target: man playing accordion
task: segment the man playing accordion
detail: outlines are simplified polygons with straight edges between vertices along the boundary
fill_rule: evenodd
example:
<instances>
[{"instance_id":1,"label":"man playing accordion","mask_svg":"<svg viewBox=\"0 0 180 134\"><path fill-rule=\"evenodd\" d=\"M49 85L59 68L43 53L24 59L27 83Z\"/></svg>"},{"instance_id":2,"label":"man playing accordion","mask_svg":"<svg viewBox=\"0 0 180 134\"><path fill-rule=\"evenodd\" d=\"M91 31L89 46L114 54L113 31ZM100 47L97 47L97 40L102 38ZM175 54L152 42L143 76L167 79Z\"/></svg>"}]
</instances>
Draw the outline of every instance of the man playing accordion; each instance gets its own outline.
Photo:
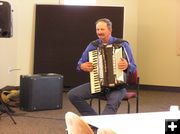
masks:
<instances>
[{"instance_id":1,"label":"man playing accordion","mask_svg":"<svg viewBox=\"0 0 180 134\"><path fill-rule=\"evenodd\" d=\"M115 37L112 37L112 24L110 20L106 18L103 18L96 21L96 33L98 37L98 39L89 43L89 44L83 53L81 57L78 62L77 69L86 72L92 73L95 69L94 65L90 60L89 53L92 51L97 50L102 46L108 46L108 47L113 44L118 45L123 48L124 52L123 52L125 56L121 58L119 58L117 62L117 66L118 70L122 71L125 76L128 71L128 73L132 73L136 71L136 66L134 60L131 49L128 42ZM112 84L109 86L104 86L100 84L101 91L93 93L92 92L91 88L93 88L91 84L90 83L86 83L72 89L68 92L68 96L70 101L76 108L80 113L80 114L84 116L93 115L97 115L96 111L85 101L91 98L103 96L107 99L107 103L102 113L103 114L113 114L117 113L117 111L120 105L122 100L126 93L126 89L124 85L125 84L119 84L115 84L115 86L111 86ZM124 83L127 81L124 78Z\"/></svg>"}]
</instances>

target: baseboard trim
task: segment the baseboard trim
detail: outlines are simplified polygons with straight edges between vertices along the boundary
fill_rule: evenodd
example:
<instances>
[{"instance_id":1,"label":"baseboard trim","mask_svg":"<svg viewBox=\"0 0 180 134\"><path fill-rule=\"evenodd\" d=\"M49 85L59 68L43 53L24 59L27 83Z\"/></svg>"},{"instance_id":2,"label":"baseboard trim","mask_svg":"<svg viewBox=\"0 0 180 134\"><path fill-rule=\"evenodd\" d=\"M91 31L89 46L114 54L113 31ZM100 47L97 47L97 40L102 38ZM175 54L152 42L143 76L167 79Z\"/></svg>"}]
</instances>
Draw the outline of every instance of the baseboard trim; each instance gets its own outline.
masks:
<instances>
[{"instance_id":1,"label":"baseboard trim","mask_svg":"<svg viewBox=\"0 0 180 134\"><path fill-rule=\"evenodd\" d=\"M162 86L152 85L148 85L140 84L140 90L147 90L160 91L174 92L180 92L180 87L166 86Z\"/></svg>"}]
</instances>

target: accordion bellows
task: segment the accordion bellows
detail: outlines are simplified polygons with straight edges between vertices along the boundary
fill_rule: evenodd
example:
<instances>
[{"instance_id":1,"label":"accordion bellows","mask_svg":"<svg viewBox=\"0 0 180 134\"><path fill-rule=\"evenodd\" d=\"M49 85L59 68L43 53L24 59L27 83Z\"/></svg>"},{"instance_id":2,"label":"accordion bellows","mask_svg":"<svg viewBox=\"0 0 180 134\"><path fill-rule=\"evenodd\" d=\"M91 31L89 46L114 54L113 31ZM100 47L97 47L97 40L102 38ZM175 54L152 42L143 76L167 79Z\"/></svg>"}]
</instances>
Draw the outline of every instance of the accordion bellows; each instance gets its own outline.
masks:
<instances>
[{"instance_id":1,"label":"accordion bellows","mask_svg":"<svg viewBox=\"0 0 180 134\"><path fill-rule=\"evenodd\" d=\"M91 94L101 92L101 87L114 87L123 83L124 83L124 72L118 68L118 63L121 58L123 58L123 51L124 51L123 47L119 44L112 44L108 45L102 45L97 48L97 50L90 51L89 54L89 62L93 63L93 71L91 72L90 73L91 92Z\"/></svg>"}]
</instances>

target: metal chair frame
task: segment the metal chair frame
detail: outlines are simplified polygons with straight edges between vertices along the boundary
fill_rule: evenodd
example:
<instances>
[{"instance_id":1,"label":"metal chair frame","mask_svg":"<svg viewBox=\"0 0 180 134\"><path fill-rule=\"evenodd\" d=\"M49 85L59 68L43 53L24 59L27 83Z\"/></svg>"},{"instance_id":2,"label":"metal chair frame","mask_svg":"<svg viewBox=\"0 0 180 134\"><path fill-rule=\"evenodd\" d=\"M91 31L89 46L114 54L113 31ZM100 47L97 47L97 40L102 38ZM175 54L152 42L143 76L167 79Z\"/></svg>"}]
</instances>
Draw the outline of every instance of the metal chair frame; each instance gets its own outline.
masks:
<instances>
[{"instance_id":1,"label":"metal chair frame","mask_svg":"<svg viewBox=\"0 0 180 134\"><path fill-rule=\"evenodd\" d=\"M136 91L127 91L126 95L125 96L122 101L126 101L128 106L128 108L127 112L130 113L131 106L130 101L132 99L136 99L136 113L140 112L139 111L139 87L140 89L139 80L141 78L137 77L137 79L136 83L130 84L127 86L127 90L131 88L135 88ZM101 112L101 103L102 99L104 101L106 101L106 99L101 97L97 98L91 98L90 101L90 106L92 106L92 103L93 99L98 99L98 113L100 116ZM131 94L134 94L130 97L126 97L129 96Z\"/></svg>"}]
</instances>

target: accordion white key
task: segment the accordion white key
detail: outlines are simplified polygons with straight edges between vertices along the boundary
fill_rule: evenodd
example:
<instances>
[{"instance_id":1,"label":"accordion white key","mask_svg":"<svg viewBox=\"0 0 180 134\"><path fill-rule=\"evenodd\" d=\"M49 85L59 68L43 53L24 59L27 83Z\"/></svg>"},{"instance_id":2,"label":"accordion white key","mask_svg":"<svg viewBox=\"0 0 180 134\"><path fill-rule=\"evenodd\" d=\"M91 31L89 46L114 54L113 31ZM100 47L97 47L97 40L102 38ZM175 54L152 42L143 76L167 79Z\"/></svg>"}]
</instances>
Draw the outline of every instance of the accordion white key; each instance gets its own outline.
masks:
<instances>
[{"instance_id":1,"label":"accordion white key","mask_svg":"<svg viewBox=\"0 0 180 134\"><path fill-rule=\"evenodd\" d=\"M101 92L102 87L114 87L121 84L124 84L124 72L118 68L118 64L119 60L123 57L123 47L120 45L114 44L110 44L112 45L102 45L97 48L97 50L90 51L89 54L89 63L90 61L93 65L93 70L94 71L90 72L90 76L91 92L92 94L96 93Z\"/></svg>"}]
</instances>

